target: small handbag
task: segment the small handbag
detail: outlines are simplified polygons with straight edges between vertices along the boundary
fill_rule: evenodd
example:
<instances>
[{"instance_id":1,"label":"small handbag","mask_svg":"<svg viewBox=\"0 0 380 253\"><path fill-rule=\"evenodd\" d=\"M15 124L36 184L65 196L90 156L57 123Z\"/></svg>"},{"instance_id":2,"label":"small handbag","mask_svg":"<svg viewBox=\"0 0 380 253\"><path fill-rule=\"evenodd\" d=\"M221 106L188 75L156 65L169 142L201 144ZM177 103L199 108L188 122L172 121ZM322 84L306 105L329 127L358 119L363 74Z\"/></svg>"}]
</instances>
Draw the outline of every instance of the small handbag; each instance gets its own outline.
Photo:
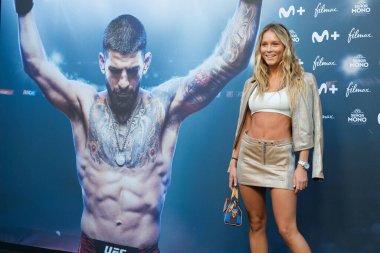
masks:
<instances>
[{"instance_id":1,"label":"small handbag","mask_svg":"<svg viewBox=\"0 0 380 253\"><path fill-rule=\"evenodd\" d=\"M231 198L226 198L223 210L224 214L224 223L228 225L234 226L238 226L242 225L242 213L238 200L238 188L234 187L232 191Z\"/></svg>"}]
</instances>

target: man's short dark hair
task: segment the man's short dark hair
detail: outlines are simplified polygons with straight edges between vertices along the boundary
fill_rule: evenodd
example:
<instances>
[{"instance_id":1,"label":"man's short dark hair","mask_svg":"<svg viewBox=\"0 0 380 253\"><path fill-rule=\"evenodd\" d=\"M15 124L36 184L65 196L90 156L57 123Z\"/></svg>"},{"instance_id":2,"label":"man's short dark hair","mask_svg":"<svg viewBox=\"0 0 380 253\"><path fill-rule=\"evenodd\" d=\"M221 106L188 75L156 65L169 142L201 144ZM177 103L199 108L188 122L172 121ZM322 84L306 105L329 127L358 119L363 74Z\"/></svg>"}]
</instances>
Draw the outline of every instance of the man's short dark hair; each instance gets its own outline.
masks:
<instances>
[{"instance_id":1,"label":"man's short dark hair","mask_svg":"<svg viewBox=\"0 0 380 253\"><path fill-rule=\"evenodd\" d=\"M146 34L145 29L142 23L135 17L131 15L121 15L111 21L107 27L104 32L103 41L103 50L106 54L110 50L115 51L122 54L128 54L135 53L141 50L144 54L146 47Z\"/></svg>"}]
</instances>

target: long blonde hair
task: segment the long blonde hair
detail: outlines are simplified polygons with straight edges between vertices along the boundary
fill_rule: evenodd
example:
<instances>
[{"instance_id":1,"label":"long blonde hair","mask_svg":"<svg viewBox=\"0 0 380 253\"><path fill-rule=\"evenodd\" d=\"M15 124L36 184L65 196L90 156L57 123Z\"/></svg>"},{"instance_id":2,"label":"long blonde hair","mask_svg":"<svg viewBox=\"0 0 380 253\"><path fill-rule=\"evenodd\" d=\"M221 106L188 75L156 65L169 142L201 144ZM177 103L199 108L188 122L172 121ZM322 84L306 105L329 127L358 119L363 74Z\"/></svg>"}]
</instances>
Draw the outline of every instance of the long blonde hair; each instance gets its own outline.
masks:
<instances>
[{"instance_id":1,"label":"long blonde hair","mask_svg":"<svg viewBox=\"0 0 380 253\"><path fill-rule=\"evenodd\" d=\"M282 69L282 77L280 85L280 89L288 87L288 95L290 103L290 109L293 110L297 103L298 99L302 92L307 92L306 84L303 78L304 71L301 65L300 65L298 57L296 56L291 36L288 30L284 25L276 23L270 23L264 27L259 36L258 42L255 53L255 61L253 78L257 81L258 97L263 97L264 93L268 88L269 69L262 56L260 50L263 34L268 31L273 31L285 47L280 65Z\"/></svg>"}]
</instances>

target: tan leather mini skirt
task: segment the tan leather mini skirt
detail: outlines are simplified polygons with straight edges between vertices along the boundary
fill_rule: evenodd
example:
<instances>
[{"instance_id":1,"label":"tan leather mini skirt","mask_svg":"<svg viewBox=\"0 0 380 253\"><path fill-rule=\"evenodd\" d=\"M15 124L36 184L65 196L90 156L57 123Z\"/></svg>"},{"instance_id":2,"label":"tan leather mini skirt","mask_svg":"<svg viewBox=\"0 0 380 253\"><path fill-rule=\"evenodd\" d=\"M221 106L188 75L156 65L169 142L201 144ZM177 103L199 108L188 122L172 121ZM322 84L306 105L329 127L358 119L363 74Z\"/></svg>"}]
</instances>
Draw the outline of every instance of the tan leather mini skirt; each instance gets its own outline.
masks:
<instances>
[{"instance_id":1,"label":"tan leather mini skirt","mask_svg":"<svg viewBox=\"0 0 380 253\"><path fill-rule=\"evenodd\" d=\"M258 140L251 137L244 133L243 134L239 154L237 166L237 176L239 184L263 187L288 189L293 190L293 184L292 180L295 168L295 156L292 147L292 140L280 140L276 141L264 140Z\"/></svg>"}]
</instances>

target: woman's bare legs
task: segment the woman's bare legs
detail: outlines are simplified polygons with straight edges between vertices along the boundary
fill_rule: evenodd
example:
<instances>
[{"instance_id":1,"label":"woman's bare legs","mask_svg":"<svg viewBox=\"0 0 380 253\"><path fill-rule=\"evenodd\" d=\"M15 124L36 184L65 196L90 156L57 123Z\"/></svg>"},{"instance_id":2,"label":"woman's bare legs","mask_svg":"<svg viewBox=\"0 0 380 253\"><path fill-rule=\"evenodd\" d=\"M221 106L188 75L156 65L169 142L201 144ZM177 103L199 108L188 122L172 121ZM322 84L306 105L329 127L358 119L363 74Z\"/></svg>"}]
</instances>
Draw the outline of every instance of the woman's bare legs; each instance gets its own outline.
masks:
<instances>
[{"instance_id":1,"label":"woman's bare legs","mask_svg":"<svg viewBox=\"0 0 380 253\"><path fill-rule=\"evenodd\" d=\"M272 206L275 219L277 226L282 237L286 244L293 253L310 253L311 251L306 241L303 237L298 230L296 222L296 212L297 196L294 191L283 189L270 189L271 194Z\"/></svg>"},{"instance_id":2,"label":"woman's bare legs","mask_svg":"<svg viewBox=\"0 0 380 253\"><path fill-rule=\"evenodd\" d=\"M247 209L250 228L249 237L251 253L268 253L268 245L266 233L267 214L266 213L265 196L266 188L243 185L239 185L240 190L244 203L246 211Z\"/></svg>"}]
</instances>

